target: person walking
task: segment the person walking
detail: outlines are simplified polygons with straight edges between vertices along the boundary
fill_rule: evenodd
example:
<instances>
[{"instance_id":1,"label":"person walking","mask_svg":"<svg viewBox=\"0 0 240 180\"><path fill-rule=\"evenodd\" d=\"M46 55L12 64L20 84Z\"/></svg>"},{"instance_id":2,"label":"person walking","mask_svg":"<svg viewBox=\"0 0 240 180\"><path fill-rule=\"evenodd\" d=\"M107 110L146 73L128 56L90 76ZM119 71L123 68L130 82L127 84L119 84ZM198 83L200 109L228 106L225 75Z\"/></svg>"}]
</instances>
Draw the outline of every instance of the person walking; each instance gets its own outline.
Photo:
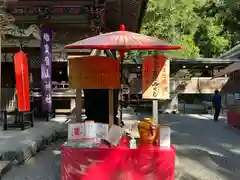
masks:
<instances>
[{"instance_id":1,"label":"person walking","mask_svg":"<svg viewBox=\"0 0 240 180\"><path fill-rule=\"evenodd\" d=\"M215 122L218 121L219 115L220 115L221 107L221 96L218 90L215 90L212 100L213 107L215 111L214 114L214 120Z\"/></svg>"}]
</instances>

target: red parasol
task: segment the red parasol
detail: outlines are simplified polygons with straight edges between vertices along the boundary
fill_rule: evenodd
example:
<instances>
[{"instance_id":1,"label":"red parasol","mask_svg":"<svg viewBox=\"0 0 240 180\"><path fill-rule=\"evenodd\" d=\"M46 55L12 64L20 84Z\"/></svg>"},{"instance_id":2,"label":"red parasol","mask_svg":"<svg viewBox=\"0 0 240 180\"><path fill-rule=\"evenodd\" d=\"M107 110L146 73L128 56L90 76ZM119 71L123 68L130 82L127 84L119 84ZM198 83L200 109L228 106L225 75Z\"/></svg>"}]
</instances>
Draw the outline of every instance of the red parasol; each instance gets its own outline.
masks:
<instances>
[{"instance_id":1,"label":"red parasol","mask_svg":"<svg viewBox=\"0 0 240 180\"><path fill-rule=\"evenodd\" d=\"M106 50L111 49L120 51L139 50L175 50L180 49L183 47L176 45L172 45L170 44L166 41L160 40L157 38L144 35L127 31L125 31L125 27L126 26L122 25L120 27L120 31L117 31L103 34L82 40L76 42L65 46L66 49L99 49Z\"/></svg>"},{"instance_id":2,"label":"red parasol","mask_svg":"<svg viewBox=\"0 0 240 180\"><path fill-rule=\"evenodd\" d=\"M157 38L144 35L127 31L126 32L125 25L120 25L120 31L117 31L98 35L93 37L78 41L74 43L65 46L64 48L69 49L90 49L111 50L115 50L119 51L121 59L121 64L124 58L124 53L130 50L175 50L182 49L182 47L177 45L172 45L166 41L160 40ZM120 119L122 122L122 87L121 90L120 112ZM121 76L121 82L123 82L123 76ZM122 73L122 67L121 65L121 75Z\"/></svg>"}]
</instances>

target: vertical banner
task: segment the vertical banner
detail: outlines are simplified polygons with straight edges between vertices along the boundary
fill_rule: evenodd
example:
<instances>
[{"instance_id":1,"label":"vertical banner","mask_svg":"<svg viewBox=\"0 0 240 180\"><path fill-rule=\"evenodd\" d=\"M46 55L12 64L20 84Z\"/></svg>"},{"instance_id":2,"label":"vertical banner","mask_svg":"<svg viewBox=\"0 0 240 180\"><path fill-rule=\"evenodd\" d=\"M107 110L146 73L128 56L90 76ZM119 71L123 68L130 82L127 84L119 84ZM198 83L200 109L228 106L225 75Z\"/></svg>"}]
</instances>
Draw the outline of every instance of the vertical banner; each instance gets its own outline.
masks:
<instances>
[{"instance_id":1,"label":"vertical banner","mask_svg":"<svg viewBox=\"0 0 240 180\"><path fill-rule=\"evenodd\" d=\"M15 70L16 86L17 94L18 106L18 110L23 112L28 111L30 111L30 101L29 82L29 76L28 65L28 61L26 56L23 51L19 51L21 52L16 53L14 57L14 66Z\"/></svg>"},{"instance_id":2,"label":"vertical banner","mask_svg":"<svg viewBox=\"0 0 240 180\"><path fill-rule=\"evenodd\" d=\"M169 79L170 69L170 64L169 60L167 60L165 56L155 55L154 56L150 56L144 57L142 72L142 98L145 99L169 99L169 85L170 77Z\"/></svg>"},{"instance_id":3,"label":"vertical banner","mask_svg":"<svg viewBox=\"0 0 240 180\"><path fill-rule=\"evenodd\" d=\"M46 29L42 28L41 31L41 75L42 95L42 110L46 112L51 112L52 108L52 99L51 95L52 89L52 81L51 77L52 73L52 30L50 29Z\"/></svg>"}]
</instances>

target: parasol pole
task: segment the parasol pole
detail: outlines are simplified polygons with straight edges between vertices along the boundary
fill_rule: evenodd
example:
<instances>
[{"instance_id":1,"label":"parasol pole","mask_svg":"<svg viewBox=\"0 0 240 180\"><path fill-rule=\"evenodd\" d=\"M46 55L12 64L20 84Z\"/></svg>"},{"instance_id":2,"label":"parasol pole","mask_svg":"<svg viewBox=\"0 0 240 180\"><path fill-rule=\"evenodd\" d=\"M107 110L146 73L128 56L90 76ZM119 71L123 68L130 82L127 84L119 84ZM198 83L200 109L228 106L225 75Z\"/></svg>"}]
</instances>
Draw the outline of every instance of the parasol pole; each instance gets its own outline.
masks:
<instances>
[{"instance_id":1,"label":"parasol pole","mask_svg":"<svg viewBox=\"0 0 240 180\"><path fill-rule=\"evenodd\" d=\"M120 117L118 121L118 125L121 125L123 119L122 115L123 117L123 64L124 56L124 52L121 52L120 50L120 84L121 82L120 91Z\"/></svg>"},{"instance_id":2,"label":"parasol pole","mask_svg":"<svg viewBox=\"0 0 240 180\"><path fill-rule=\"evenodd\" d=\"M152 104L152 106L153 120L155 124L158 124L158 101L157 99L153 99ZM157 75L155 76L158 76L158 74L156 74L157 70L156 63L157 65L156 61L158 60L157 57L158 53L157 55L157 51L156 50L154 57L154 71L155 75L153 76ZM157 77L154 77L154 80L156 78L157 80Z\"/></svg>"},{"instance_id":3,"label":"parasol pole","mask_svg":"<svg viewBox=\"0 0 240 180\"><path fill-rule=\"evenodd\" d=\"M123 97L123 66L124 54L125 52L121 50L119 51L120 57L120 84L121 82L120 91L120 117L118 121L118 123L119 127L122 123L123 117L122 118L123 114L123 101L122 103ZM124 31L126 30L125 25L120 25L120 31Z\"/></svg>"},{"instance_id":4,"label":"parasol pole","mask_svg":"<svg viewBox=\"0 0 240 180\"><path fill-rule=\"evenodd\" d=\"M0 34L0 104L1 118L1 120L3 116L2 111L3 113L2 108L2 90L1 92L2 86L1 87L2 81L1 83L2 75L2 34Z\"/></svg>"},{"instance_id":5,"label":"parasol pole","mask_svg":"<svg viewBox=\"0 0 240 180\"><path fill-rule=\"evenodd\" d=\"M122 118L123 114L123 67L124 53L126 52L122 51L119 51L120 57L120 84L121 82L120 91L120 118L118 120L118 125L120 126L122 124L123 116ZM125 26L123 22L123 0L121 0L120 3L121 3L120 6L121 6L120 9L120 18L121 20L120 31L124 31L126 30Z\"/></svg>"}]
</instances>

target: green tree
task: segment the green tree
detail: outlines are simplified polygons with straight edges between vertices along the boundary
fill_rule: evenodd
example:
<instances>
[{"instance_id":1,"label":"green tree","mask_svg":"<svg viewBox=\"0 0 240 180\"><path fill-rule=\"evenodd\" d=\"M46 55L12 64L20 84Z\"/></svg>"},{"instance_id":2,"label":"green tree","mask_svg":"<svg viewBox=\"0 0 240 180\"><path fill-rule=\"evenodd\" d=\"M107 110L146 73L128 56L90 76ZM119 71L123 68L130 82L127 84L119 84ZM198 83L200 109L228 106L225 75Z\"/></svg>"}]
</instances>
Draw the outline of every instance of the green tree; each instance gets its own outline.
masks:
<instances>
[{"instance_id":1,"label":"green tree","mask_svg":"<svg viewBox=\"0 0 240 180\"><path fill-rule=\"evenodd\" d=\"M228 4L223 0L217 0L213 1L203 0L149 0L148 7L143 22L141 33L148 35L157 37L168 41L174 44L182 45L184 49L180 51L170 52L166 52L167 55L171 57L184 58L209 57L214 57L218 56L238 42L240 38L239 33L234 32L234 27L237 23L240 24L238 18L227 18L232 17L238 12L240 18L240 9L235 6L234 2ZM147 52L143 53L148 55L152 53L151 52ZM134 56L139 56L139 53L135 53Z\"/></svg>"},{"instance_id":2,"label":"green tree","mask_svg":"<svg viewBox=\"0 0 240 180\"><path fill-rule=\"evenodd\" d=\"M169 51L165 52L168 56L178 58L214 57L217 57L232 47L240 43L240 0L214 0L216 1L208 0L149 0L148 7L142 25L141 33L171 42L173 44L181 45L185 48L180 51ZM134 58L147 55L151 55L153 51L147 51L143 52L132 52L128 53L129 58Z\"/></svg>"},{"instance_id":3,"label":"green tree","mask_svg":"<svg viewBox=\"0 0 240 180\"><path fill-rule=\"evenodd\" d=\"M221 13L224 21L224 29L229 32L231 39L231 47L232 47L240 43L240 1L238 0L226 0L228 1L224 1L223 5L219 8L219 13Z\"/></svg>"},{"instance_id":4,"label":"green tree","mask_svg":"<svg viewBox=\"0 0 240 180\"><path fill-rule=\"evenodd\" d=\"M216 57L218 56L228 49L231 45L231 36L230 32L226 29L224 24L226 20L226 16L228 13L228 11L224 9L226 5L224 1L223 0L220 0L216 1L212 1L206 2L203 6L198 8L197 11L202 20L200 25L196 33L195 34L195 41L200 49L200 53L205 57Z\"/></svg>"},{"instance_id":5,"label":"green tree","mask_svg":"<svg viewBox=\"0 0 240 180\"><path fill-rule=\"evenodd\" d=\"M141 32L147 35L158 37L160 39L167 40L174 44L182 45L185 48L181 51L177 52L165 52L170 56L176 56L182 58L182 57L191 58L200 56L199 51L200 51L194 41L194 35L198 28L200 20L198 16L194 11L195 5L195 0L182 0L178 1L160 0L162 1L154 0L150 0L149 2L147 11L144 18L142 27Z\"/></svg>"}]
</instances>

